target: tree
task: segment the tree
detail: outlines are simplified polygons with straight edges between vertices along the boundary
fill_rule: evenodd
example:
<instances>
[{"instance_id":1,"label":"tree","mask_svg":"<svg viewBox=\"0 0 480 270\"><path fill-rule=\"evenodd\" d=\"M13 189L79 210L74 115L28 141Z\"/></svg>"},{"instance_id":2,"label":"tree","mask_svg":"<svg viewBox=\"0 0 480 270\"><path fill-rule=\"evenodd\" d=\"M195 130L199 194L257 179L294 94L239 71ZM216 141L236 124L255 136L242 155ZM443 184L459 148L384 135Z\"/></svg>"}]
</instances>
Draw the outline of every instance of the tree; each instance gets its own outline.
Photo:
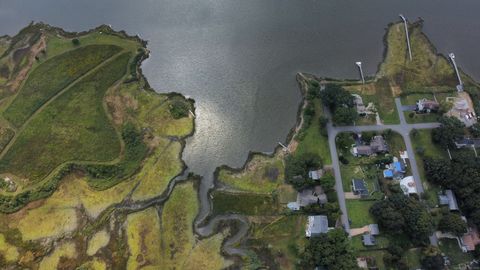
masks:
<instances>
[{"instance_id":1,"label":"tree","mask_svg":"<svg viewBox=\"0 0 480 270\"><path fill-rule=\"evenodd\" d=\"M476 123L470 127L469 130L472 136L476 138L480 138L480 123Z\"/></svg>"},{"instance_id":2,"label":"tree","mask_svg":"<svg viewBox=\"0 0 480 270\"><path fill-rule=\"evenodd\" d=\"M441 117L440 120L441 126L437 128L432 131L432 138L433 142L442 146L447 146L452 148L455 147L454 140L459 138L464 135L464 125L461 121L456 118L452 117Z\"/></svg>"},{"instance_id":3,"label":"tree","mask_svg":"<svg viewBox=\"0 0 480 270\"><path fill-rule=\"evenodd\" d=\"M447 214L443 216L440 220L438 225L438 229L443 232L448 232L458 236L460 236L467 232L467 226L466 222L462 219L460 215L452 213L447 213Z\"/></svg>"},{"instance_id":4,"label":"tree","mask_svg":"<svg viewBox=\"0 0 480 270\"><path fill-rule=\"evenodd\" d=\"M73 38L75 39L72 39L72 44L75 46L79 46L80 44L80 42L77 38Z\"/></svg>"},{"instance_id":5,"label":"tree","mask_svg":"<svg viewBox=\"0 0 480 270\"><path fill-rule=\"evenodd\" d=\"M370 208L370 212L377 221L380 226L391 233L396 234L404 232L409 236L412 241L419 242L427 241L433 229L433 224L432 219L426 208L422 203L415 199L402 194L394 194L384 200L377 202Z\"/></svg>"},{"instance_id":6,"label":"tree","mask_svg":"<svg viewBox=\"0 0 480 270\"><path fill-rule=\"evenodd\" d=\"M286 163L285 170L286 180L291 184L297 189L301 189L314 183L310 180L308 174L309 170L321 168L322 164L322 160L318 154L310 153L305 153L301 155L291 155L286 158Z\"/></svg>"},{"instance_id":7,"label":"tree","mask_svg":"<svg viewBox=\"0 0 480 270\"><path fill-rule=\"evenodd\" d=\"M331 270L343 270L358 269L355 256L351 247L346 233L341 229L337 228L332 230L325 234L310 239L305 248L302 254L300 254L300 265L301 269L312 269L318 266L325 267Z\"/></svg>"},{"instance_id":8,"label":"tree","mask_svg":"<svg viewBox=\"0 0 480 270\"><path fill-rule=\"evenodd\" d=\"M174 119L178 119L182 118L187 117L190 109L190 105L186 101L176 100L170 104L169 109L171 114Z\"/></svg>"},{"instance_id":9,"label":"tree","mask_svg":"<svg viewBox=\"0 0 480 270\"><path fill-rule=\"evenodd\" d=\"M431 246L427 247L423 251L421 262L423 268L429 270L441 270L445 269L444 260L439 249L435 247Z\"/></svg>"},{"instance_id":10,"label":"tree","mask_svg":"<svg viewBox=\"0 0 480 270\"><path fill-rule=\"evenodd\" d=\"M354 108L344 107L339 107L335 109L332 120L336 123L342 125L346 125L351 124L358 119L358 114Z\"/></svg>"},{"instance_id":11,"label":"tree","mask_svg":"<svg viewBox=\"0 0 480 270\"><path fill-rule=\"evenodd\" d=\"M320 184L325 191L332 190L334 189L335 185L335 180L334 176L330 174L327 174L320 178Z\"/></svg>"},{"instance_id":12,"label":"tree","mask_svg":"<svg viewBox=\"0 0 480 270\"><path fill-rule=\"evenodd\" d=\"M324 90L320 92L320 96L324 105L328 107L332 111L341 106L352 107L354 99L352 95L342 87L336 84L327 84Z\"/></svg>"}]
</instances>

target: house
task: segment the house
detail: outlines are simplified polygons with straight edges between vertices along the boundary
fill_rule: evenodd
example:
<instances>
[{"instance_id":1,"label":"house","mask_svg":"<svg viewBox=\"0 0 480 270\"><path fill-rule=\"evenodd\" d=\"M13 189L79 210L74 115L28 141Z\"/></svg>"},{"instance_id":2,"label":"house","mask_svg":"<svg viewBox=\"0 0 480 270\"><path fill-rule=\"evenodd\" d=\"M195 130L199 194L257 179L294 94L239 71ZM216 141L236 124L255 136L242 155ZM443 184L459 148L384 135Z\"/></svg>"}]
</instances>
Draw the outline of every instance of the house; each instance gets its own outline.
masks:
<instances>
[{"instance_id":1,"label":"house","mask_svg":"<svg viewBox=\"0 0 480 270\"><path fill-rule=\"evenodd\" d=\"M357 112L360 116L364 116L367 114L365 104L364 106L363 100L361 96L357 94L352 94L353 98L353 103Z\"/></svg>"},{"instance_id":2,"label":"house","mask_svg":"<svg viewBox=\"0 0 480 270\"><path fill-rule=\"evenodd\" d=\"M460 241L462 245L462 249L464 252L471 251L475 250L475 246L479 244L480 244L480 238L478 232L476 228L469 228L467 233L464 234L460 239Z\"/></svg>"},{"instance_id":3,"label":"house","mask_svg":"<svg viewBox=\"0 0 480 270\"><path fill-rule=\"evenodd\" d=\"M373 152L377 154L382 153L387 153L389 150L388 146L385 140L384 140L383 136L379 135L373 137L371 143L370 141L370 145L371 147Z\"/></svg>"},{"instance_id":4,"label":"house","mask_svg":"<svg viewBox=\"0 0 480 270\"><path fill-rule=\"evenodd\" d=\"M362 197L367 197L369 194L368 189L364 180L362 179L352 179L352 188L353 192L355 195L359 195Z\"/></svg>"},{"instance_id":5,"label":"house","mask_svg":"<svg viewBox=\"0 0 480 270\"><path fill-rule=\"evenodd\" d=\"M439 197L439 204L442 205L448 205L450 211L455 211L459 210L458 204L456 198L456 197L452 190L445 190L445 194L441 194L437 197Z\"/></svg>"},{"instance_id":6,"label":"house","mask_svg":"<svg viewBox=\"0 0 480 270\"><path fill-rule=\"evenodd\" d=\"M317 215L315 216L309 216L306 228L306 237L314 237L319 235L323 233L327 233L329 229L328 226L328 220L327 216L323 215Z\"/></svg>"},{"instance_id":7,"label":"house","mask_svg":"<svg viewBox=\"0 0 480 270\"><path fill-rule=\"evenodd\" d=\"M369 156L373 154L374 154L373 149L368 145L361 145L353 148L353 152L354 156L358 157L359 156Z\"/></svg>"},{"instance_id":8,"label":"house","mask_svg":"<svg viewBox=\"0 0 480 270\"><path fill-rule=\"evenodd\" d=\"M376 240L375 238L372 234L368 233L367 233L362 235L362 242L364 246L375 246L376 244Z\"/></svg>"},{"instance_id":9,"label":"house","mask_svg":"<svg viewBox=\"0 0 480 270\"><path fill-rule=\"evenodd\" d=\"M314 186L316 187L312 188L305 189L297 193L297 202L300 207L302 207L317 203L318 204L324 204L327 202L327 198L321 186Z\"/></svg>"},{"instance_id":10,"label":"house","mask_svg":"<svg viewBox=\"0 0 480 270\"><path fill-rule=\"evenodd\" d=\"M415 182L413 176L408 176L400 180L400 186L405 195L407 195L417 193L417 190Z\"/></svg>"},{"instance_id":11,"label":"house","mask_svg":"<svg viewBox=\"0 0 480 270\"><path fill-rule=\"evenodd\" d=\"M469 138L464 138L453 141L455 144L457 149L469 147L480 148L480 138L471 139Z\"/></svg>"},{"instance_id":12,"label":"house","mask_svg":"<svg viewBox=\"0 0 480 270\"><path fill-rule=\"evenodd\" d=\"M436 112L439 110L440 106L438 102L432 100L428 100L424 98L419 100L416 103L416 111L419 113L425 113Z\"/></svg>"},{"instance_id":13,"label":"house","mask_svg":"<svg viewBox=\"0 0 480 270\"><path fill-rule=\"evenodd\" d=\"M322 169L318 169L320 170L313 170L309 171L309 178L311 178L313 180L319 180L324 174L324 170Z\"/></svg>"},{"instance_id":14,"label":"house","mask_svg":"<svg viewBox=\"0 0 480 270\"><path fill-rule=\"evenodd\" d=\"M300 210L300 205L296 202L290 202L288 203L287 204L287 208L289 208L291 210L296 211Z\"/></svg>"},{"instance_id":15,"label":"house","mask_svg":"<svg viewBox=\"0 0 480 270\"><path fill-rule=\"evenodd\" d=\"M369 233L374 236L376 235L379 235L380 231L379 233L379 228L378 224L370 224L368 225Z\"/></svg>"},{"instance_id":16,"label":"house","mask_svg":"<svg viewBox=\"0 0 480 270\"><path fill-rule=\"evenodd\" d=\"M388 165L387 169L383 171L384 178L391 179L393 178L394 179L398 180L403 178L405 173L406 173L406 168L405 163L402 162L395 158L396 162L395 160L392 164Z\"/></svg>"},{"instance_id":17,"label":"house","mask_svg":"<svg viewBox=\"0 0 480 270\"><path fill-rule=\"evenodd\" d=\"M389 148L382 135L378 135L373 137L369 145L361 145L357 144L352 150L353 155L358 157L359 156L369 156L373 154L387 153L389 150Z\"/></svg>"}]
</instances>

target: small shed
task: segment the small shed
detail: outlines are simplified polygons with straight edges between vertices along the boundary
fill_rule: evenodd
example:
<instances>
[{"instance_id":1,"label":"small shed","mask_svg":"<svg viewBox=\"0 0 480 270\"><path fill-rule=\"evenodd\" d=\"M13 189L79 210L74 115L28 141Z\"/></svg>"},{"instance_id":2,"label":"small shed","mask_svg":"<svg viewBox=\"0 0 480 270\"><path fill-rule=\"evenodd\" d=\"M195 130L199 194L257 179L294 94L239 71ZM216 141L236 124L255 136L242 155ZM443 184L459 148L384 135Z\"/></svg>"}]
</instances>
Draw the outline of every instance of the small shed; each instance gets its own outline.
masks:
<instances>
[{"instance_id":1,"label":"small shed","mask_svg":"<svg viewBox=\"0 0 480 270\"><path fill-rule=\"evenodd\" d=\"M374 246L376 245L376 241L375 237L371 234L367 233L362 236L362 241L364 246Z\"/></svg>"},{"instance_id":2,"label":"small shed","mask_svg":"<svg viewBox=\"0 0 480 270\"><path fill-rule=\"evenodd\" d=\"M380 234L379 229L379 228L378 224L369 224L368 226L370 234L373 235L378 235Z\"/></svg>"}]
</instances>

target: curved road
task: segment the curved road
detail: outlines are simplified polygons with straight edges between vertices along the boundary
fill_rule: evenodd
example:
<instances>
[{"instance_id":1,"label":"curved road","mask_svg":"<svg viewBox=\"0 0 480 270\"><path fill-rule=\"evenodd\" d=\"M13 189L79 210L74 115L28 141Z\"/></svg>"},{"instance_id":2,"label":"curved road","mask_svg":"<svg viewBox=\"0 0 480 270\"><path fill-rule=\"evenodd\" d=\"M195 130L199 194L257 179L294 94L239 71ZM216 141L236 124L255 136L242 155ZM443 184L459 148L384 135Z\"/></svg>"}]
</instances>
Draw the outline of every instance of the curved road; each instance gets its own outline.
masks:
<instances>
[{"instance_id":1,"label":"curved road","mask_svg":"<svg viewBox=\"0 0 480 270\"><path fill-rule=\"evenodd\" d=\"M415 181L418 193L423 193L424 191L415 157L415 153L409 135L413 129L432 129L440 126L440 123L432 123L410 124L406 122L401 103L400 98L395 98L395 102L400 120L400 124L392 125L377 125L355 126L343 126L337 127L332 125L332 120L327 125L329 146L332 160L332 165L334 169L334 174L336 182L336 189L338 196L339 205L342 212L341 220L346 232L350 234L350 228L343 187L338 156L335 139L338 134L342 132L354 132L356 133L370 131L380 131L390 129L402 135L405 142L407 154L408 153L412 175ZM325 112L328 118L331 120L331 115L326 107ZM436 239L431 239L432 244L436 243Z\"/></svg>"}]
</instances>

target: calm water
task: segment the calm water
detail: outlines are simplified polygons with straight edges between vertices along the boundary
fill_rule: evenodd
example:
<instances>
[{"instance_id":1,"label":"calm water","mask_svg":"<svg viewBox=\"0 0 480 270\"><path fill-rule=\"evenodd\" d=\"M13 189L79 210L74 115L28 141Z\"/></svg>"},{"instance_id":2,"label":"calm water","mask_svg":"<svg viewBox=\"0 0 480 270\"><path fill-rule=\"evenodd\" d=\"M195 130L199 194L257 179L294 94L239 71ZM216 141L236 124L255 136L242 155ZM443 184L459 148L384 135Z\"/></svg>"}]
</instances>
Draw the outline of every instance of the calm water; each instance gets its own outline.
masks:
<instances>
[{"instance_id":1,"label":"calm water","mask_svg":"<svg viewBox=\"0 0 480 270\"><path fill-rule=\"evenodd\" d=\"M100 1L96 0L30 0L0 1L0 33L14 34L32 20L42 21L74 31L81 31L103 23L110 24L116 29L123 29L132 34L138 34L149 41L150 59L143 64L144 71L151 85L159 91L175 91L184 93L197 101L197 133L188 142L184 157L191 170L206 176L203 193L211 183L212 173L218 165L242 166L249 150L270 152L278 141L283 141L289 129L293 126L300 97L294 77L296 72L303 71L327 76L344 77L358 77L353 61L363 60L366 73L374 74L383 52L382 39L386 25L402 13L412 20L418 17L424 18L426 32L442 53L455 52L460 66L476 78L480 78L480 54L477 49L480 42L480 0L395 0L254 0L167 0L145 1L115 0Z\"/></svg>"}]
</instances>

